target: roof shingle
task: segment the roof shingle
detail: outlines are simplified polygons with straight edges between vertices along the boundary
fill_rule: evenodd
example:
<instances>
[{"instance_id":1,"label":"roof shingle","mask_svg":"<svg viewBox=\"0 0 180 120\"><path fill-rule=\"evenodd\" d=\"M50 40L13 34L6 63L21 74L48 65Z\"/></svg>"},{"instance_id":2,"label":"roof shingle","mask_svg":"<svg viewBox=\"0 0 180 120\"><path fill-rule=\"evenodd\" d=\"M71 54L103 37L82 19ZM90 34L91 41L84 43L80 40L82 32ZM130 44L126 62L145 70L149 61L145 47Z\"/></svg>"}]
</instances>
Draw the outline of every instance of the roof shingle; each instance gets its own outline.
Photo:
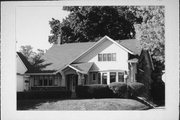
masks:
<instances>
[{"instance_id":1,"label":"roof shingle","mask_svg":"<svg viewBox=\"0 0 180 120\"><path fill-rule=\"evenodd\" d=\"M57 69L61 68L66 65L70 62L76 58L84 52L89 48L95 44L95 42L89 42L85 43L71 43L59 45L53 45L42 58L44 60L43 64L51 64L44 69L42 70L59 70Z\"/></svg>"}]
</instances>

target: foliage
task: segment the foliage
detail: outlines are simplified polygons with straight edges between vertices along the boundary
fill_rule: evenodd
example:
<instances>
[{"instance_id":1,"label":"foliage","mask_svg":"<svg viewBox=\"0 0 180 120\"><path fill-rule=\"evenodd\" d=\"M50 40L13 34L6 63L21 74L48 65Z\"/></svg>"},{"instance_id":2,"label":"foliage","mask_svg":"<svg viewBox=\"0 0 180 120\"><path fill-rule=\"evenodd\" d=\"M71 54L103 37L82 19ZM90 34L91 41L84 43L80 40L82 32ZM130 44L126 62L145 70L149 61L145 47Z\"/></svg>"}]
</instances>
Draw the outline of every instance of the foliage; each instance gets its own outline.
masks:
<instances>
[{"instance_id":1,"label":"foliage","mask_svg":"<svg viewBox=\"0 0 180 120\"><path fill-rule=\"evenodd\" d=\"M126 83L122 82L114 82L110 84L109 87L117 97L123 98L127 98L128 96L128 87Z\"/></svg>"},{"instance_id":2,"label":"foliage","mask_svg":"<svg viewBox=\"0 0 180 120\"><path fill-rule=\"evenodd\" d=\"M42 67L43 67L41 64L43 61L41 58L42 55L44 55L45 51L40 49L37 49L37 52L35 52L33 51L33 47L29 45L25 45L27 46L21 46L20 52L23 54L30 63L32 66L34 71L37 70L38 70Z\"/></svg>"},{"instance_id":3,"label":"foliage","mask_svg":"<svg viewBox=\"0 0 180 120\"><path fill-rule=\"evenodd\" d=\"M108 85L102 84L93 84L93 85L77 86L76 91L77 96L80 98L108 98L112 96L113 94L111 90L109 89Z\"/></svg>"},{"instance_id":4,"label":"foliage","mask_svg":"<svg viewBox=\"0 0 180 120\"><path fill-rule=\"evenodd\" d=\"M158 80L157 78L157 80L153 82L151 87L152 89L151 88L151 93L153 100L153 102L157 104L158 105L164 105L165 103L165 84L161 79L160 77Z\"/></svg>"},{"instance_id":5,"label":"foliage","mask_svg":"<svg viewBox=\"0 0 180 120\"><path fill-rule=\"evenodd\" d=\"M21 46L20 49L20 51L30 63L33 63L33 58L35 54L34 50L33 52L33 47L29 45L24 45L26 46Z\"/></svg>"},{"instance_id":6,"label":"foliage","mask_svg":"<svg viewBox=\"0 0 180 120\"><path fill-rule=\"evenodd\" d=\"M134 38L135 34L135 30L133 24L136 22L141 22L141 18L140 17L136 17L132 12L128 10L128 7L124 6L74 6L68 7L70 6L64 6L63 9L70 12L69 16L61 22L60 21L53 18L49 23L51 28L51 36L49 36L49 42L52 43L57 43L58 35L60 35L61 39L61 44L65 43L78 42L96 41L97 39L106 35L107 35L113 39L123 39Z\"/></svg>"},{"instance_id":7,"label":"foliage","mask_svg":"<svg viewBox=\"0 0 180 120\"><path fill-rule=\"evenodd\" d=\"M157 72L155 73L160 72L164 69L165 55L165 17L165 10L164 6L134 6L129 8L130 10L131 11L137 15L135 16L141 16L143 19L141 24L134 24L135 29L136 33L136 39L140 40L142 47L149 50L151 55L153 59L153 62L155 66L155 71Z\"/></svg>"},{"instance_id":8,"label":"foliage","mask_svg":"<svg viewBox=\"0 0 180 120\"><path fill-rule=\"evenodd\" d=\"M24 99L28 100L33 99L55 99L59 98L57 99L62 98L60 99L64 98L62 99L69 98L71 95L71 91L29 91L27 92L17 92L17 99L20 100Z\"/></svg>"},{"instance_id":9,"label":"foliage","mask_svg":"<svg viewBox=\"0 0 180 120\"><path fill-rule=\"evenodd\" d=\"M128 83L130 96L133 97L133 96L138 97L136 96L146 97L144 96L146 92L146 88L145 88L144 84L136 82L132 82L134 83Z\"/></svg>"}]
</instances>

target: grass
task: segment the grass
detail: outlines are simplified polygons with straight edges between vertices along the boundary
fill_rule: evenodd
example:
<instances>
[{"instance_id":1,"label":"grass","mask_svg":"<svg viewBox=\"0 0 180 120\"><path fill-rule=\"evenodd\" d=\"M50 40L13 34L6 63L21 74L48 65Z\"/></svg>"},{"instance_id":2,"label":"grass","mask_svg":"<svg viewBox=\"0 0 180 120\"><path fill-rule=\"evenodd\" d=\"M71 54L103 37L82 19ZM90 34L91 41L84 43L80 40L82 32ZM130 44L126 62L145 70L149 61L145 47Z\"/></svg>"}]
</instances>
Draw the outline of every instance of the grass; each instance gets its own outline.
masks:
<instances>
[{"instance_id":1,"label":"grass","mask_svg":"<svg viewBox=\"0 0 180 120\"><path fill-rule=\"evenodd\" d=\"M116 99L112 98L114 99L78 99L60 100L19 100L17 104L17 109L20 110L142 110L149 109L149 107L135 100L129 99Z\"/></svg>"}]
</instances>

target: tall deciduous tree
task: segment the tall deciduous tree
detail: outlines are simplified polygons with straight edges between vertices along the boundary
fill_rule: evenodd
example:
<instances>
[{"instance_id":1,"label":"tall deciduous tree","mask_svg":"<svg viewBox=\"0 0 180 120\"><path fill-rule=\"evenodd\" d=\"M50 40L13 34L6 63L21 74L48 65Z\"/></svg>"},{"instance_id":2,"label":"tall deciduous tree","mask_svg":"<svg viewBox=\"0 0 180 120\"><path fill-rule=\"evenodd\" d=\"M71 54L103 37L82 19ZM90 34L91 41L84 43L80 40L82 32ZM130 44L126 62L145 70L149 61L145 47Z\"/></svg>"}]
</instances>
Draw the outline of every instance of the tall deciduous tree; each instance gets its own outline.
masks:
<instances>
[{"instance_id":1,"label":"tall deciduous tree","mask_svg":"<svg viewBox=\"0 0 180 120\"><path fill-rule=\"evenodd\" d=\"M33 51L33 47L29 45L24 45L26 46L21 46L20 52L22 53L34 68L37 68L38 67L41 62L42 64L41 56L44 55L45 51L40 49L37 49L37 52L35 52Z\"/></svg>"},{"instance_id":2,"label":"tall deciduous tree","mask_svg":"<svg viewBox=\"0 0 180 120\"><path fill-rule=\"evenodd\" d=\"M72 6L70 7L63 7L63 9L70 12L69 16L61 22L59 20L53 19L49 22L51 28L51 32L52 34L49 38L49 42L52 43L56 43L57 41L58 35L60 35L61 39L61 43L82 42L93 41L97 40L97 38L107 35L112 38L116 40L117 39L123 39L134 38L135 34L134 23L137 22L141 22L141 19L137 17L130 11L129 11L128 7L124 6L119 7L115 6Z\"/></svg>"},{"instance_id":3,"label":"tall deciduous tree","mask_svg":"<svg viewBox=\"0 0 180 120\"><path fill-rule=\"evenodd\" d=\"M26 46L21 46L20 49L20 51L32 65L33 62L33 58L35 54L34 50L33 52L33 47L29 45L24 45Z\"/></svg>"},{"instance_id":4,"label":"tall deciduous tree","mask_svg":"<svg viewBox=\"0 0 180 120\"><path fill-rule=\"evenodd\" d=\"M164 70L165 54L165 20L164 16L165 12L164 6L147 6L139 7L141 6L138 6L134 7L130 7L130 10L138 16L140 16L144 19L143 20L141 24L135 24L136 38L136 39L140 40L141 44L142 45L144 49L148 49L150 52L150 53L152 56L155 67L156 72L161 72L163 68Z\"/></svg>"}]
</instances>

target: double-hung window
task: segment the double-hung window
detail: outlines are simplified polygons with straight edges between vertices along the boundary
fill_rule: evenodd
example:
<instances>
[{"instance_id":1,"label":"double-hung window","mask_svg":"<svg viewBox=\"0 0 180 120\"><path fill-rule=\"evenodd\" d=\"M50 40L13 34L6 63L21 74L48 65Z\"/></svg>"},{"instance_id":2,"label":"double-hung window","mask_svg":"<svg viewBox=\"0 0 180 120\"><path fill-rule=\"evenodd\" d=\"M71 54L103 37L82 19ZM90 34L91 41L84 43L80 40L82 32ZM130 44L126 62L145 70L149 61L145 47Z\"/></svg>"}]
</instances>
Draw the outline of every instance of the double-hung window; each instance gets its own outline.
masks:
<instances>
[{"instance_id":1,"label":"double-hung window","mask_svg":"<svg viewBox=\"0 0 180 120\"><path fill-rule=\"evenodd\" d=\"M116 61L116 53L101 53L103 54L98 54L98 61Z\"/></svg>"}]
</instances>

